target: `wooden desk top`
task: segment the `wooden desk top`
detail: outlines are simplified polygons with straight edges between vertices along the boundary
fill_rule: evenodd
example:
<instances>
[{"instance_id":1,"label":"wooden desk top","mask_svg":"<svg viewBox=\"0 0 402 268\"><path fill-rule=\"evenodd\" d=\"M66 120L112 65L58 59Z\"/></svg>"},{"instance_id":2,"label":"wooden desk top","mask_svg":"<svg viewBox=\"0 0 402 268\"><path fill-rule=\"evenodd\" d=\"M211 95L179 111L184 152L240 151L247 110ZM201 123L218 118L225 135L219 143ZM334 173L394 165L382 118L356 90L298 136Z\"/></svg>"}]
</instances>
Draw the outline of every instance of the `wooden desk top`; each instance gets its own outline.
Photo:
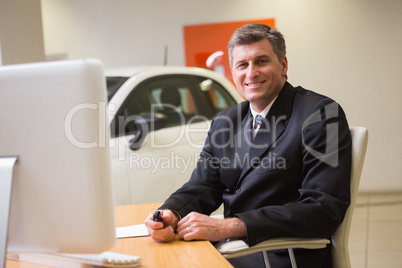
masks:
<instances>
[{"instance_id":1,"label":"wooden desk top","mask_svg":"<svg viewBox=\"0 0 402 268\"><path fill-rule=\"evenodd\" d=\"M143 263L143 267L181 267L185 268L194 267L232 267L229 263L213 246L209 241L195 241L187 242L178 239L169 243L156 243L149 237L138 237L134 238L119 239L117 244L112 251L128 254L141 256ZM153 211L161 205L159 204L147 204L141 205L122 206L116 207L116 221L118 227L143 223L145 218Z\"/></svg>"},{"instance_id":2,"label":"wooden desk top","mask_svg":"<svg viewBox=\"0 0 402 268\"><path fill-rule=\"evenodd\" d=\"M128 238L118 239L117 243L111 251L127 254L141 256L143 265L140 267L149 268L163 267L166 268L173 267L177 268L202 267L217 267L221 268L228 267L232 267L228 261L216 250L210 242L206 241L196 241L186 242L177 238L175 241L168 243L156 243L149 237L137 237L133 238ZM138 205L120 206L116 207L116 221L117 227L139 224L143 223L145 218L154 210L160 206L160 204L146 204L142 205ZM35 268L43 266L9 260L6 263L6 268Z\"/></svg>"}]
</instances>

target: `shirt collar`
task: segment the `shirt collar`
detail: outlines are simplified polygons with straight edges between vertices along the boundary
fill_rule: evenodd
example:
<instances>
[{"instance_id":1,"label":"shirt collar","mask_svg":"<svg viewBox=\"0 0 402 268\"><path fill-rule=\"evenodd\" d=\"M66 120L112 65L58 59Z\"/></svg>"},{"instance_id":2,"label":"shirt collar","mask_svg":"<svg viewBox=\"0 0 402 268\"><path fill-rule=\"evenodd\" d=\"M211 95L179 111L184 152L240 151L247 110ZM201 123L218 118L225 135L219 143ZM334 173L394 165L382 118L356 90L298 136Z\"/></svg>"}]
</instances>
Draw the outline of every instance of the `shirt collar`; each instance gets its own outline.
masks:
<instances>
[{"instance_id":1,"label":"shirt collar","mask_svg":"<svg viewBox=\"0 0 402 268\"><path fill-rule=\"evenodd\" d=\"M275 97L275 99L268 104L261 113L257 113L252 107L250 102L250 110L252 114L254 119L257 115L261 115L264 119L266 117L270 109L275 101L277 97Z\"/></svg>"}]
</instances>

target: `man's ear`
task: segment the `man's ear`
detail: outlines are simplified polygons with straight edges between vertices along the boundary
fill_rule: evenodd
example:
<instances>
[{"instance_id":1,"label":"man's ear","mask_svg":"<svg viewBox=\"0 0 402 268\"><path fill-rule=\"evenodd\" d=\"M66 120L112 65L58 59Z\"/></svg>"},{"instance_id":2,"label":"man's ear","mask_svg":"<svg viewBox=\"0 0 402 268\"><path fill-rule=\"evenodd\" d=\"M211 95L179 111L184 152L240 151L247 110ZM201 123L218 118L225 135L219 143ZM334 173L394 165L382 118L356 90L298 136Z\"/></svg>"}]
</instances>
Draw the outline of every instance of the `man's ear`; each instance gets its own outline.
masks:
<instances>
[{"instance_id":1,"label":"man's ear","mask_svg":"<svg viewBox=\"0 0 402 268\"><path fill-rule=\"evenodd\" d=\"M281 62L282 68L282 76L286 76L288 69L288 61L286 56L284 56Z\"/></svg>"}]
</instances>

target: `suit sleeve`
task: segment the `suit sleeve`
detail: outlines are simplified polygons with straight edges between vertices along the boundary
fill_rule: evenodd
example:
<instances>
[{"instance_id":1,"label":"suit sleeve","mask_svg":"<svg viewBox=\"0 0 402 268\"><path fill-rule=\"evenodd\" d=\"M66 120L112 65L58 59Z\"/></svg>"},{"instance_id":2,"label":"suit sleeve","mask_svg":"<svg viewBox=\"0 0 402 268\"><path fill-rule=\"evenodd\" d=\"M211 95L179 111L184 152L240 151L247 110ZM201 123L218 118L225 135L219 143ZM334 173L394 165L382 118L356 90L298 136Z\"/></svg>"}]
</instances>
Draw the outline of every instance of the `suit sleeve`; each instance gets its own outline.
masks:
<instances>
[{"instance_id":1,"label":"suit sleeve","mask_svg":"<svg viewBox=\"0 0 402 268\"><path fill-rule=\"evenodd\" d=\"M301 186L299 190L299 200L281 205L266 206L261 208L235 214L247 225L247 241L250 246L270 238L281 237L329 238L336 230L342 221L350 202L351 147L351 139L348 124L344 112L337 103L327 99L318 102L302 126L301 139L302 157Z\"/></svg>"}]
</instances>

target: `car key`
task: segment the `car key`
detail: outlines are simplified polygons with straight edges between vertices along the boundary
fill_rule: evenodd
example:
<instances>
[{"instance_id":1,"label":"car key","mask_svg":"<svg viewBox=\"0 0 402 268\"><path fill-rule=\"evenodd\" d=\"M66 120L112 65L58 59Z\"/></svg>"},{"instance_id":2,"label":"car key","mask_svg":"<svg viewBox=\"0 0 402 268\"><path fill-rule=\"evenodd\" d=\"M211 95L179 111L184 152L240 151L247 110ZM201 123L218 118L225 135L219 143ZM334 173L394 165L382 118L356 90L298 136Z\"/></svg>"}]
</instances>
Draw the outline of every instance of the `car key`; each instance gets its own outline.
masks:
<instances>
[{"instance_id":1,"label":"car key","mask_svg":"<svg viewBox=\"0 0 402 268\"><path fill-rule=\"evenodd\" d=\"M158 210L154 212L153 216L153 220L157 222L163 222L163 220L161 212Z\"/></svg>"}]
</instances>

